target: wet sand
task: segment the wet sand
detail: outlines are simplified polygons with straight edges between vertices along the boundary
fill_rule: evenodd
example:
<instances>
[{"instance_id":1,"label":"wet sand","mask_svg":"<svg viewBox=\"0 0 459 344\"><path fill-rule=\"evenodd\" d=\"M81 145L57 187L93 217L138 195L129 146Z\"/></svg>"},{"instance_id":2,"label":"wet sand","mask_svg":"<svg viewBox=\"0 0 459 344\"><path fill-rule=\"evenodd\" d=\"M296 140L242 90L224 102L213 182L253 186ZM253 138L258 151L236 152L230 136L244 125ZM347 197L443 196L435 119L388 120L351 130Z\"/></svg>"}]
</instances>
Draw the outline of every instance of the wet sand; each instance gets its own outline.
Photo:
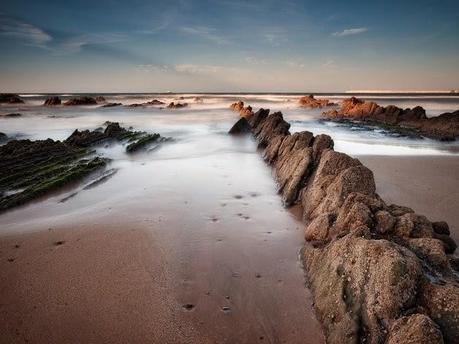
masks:
<instances>
[{"instance_id":1,"label":"wet sand","mask_svg":"<svg viewBox=\"0 0 459 344\"><path fill-rule=\"evenodd\" d=\"M37 202L0 215L0 261L1 327L0 342L69 343L81 342L88 343L323 343L319 322L315 319L310 292L305 286L304 274L298 255L303 243L303 226L296 214L283 208L270 171L256 152L254 143L250 139L236 140L221 135L223 151L191 157L185 150L175 159L175 153L190 146L190 142L177 143L145 157L114 164L121 169L110 180L96 188L82 191L65 203L59 202L69 191L54 194ZM236 152L225 147L240 147Z\"/></svg>"},{"instance_id":2,"label":"wet sand","mask_svg":"<svg viewBox=\"0 0 459 344\"><path fill-rule=\"evenodd\" d=\"M388 204L393 203L411 207L418 213L426 216L433 221L445 221L449 224L452 238L459 243L459 157L455 156L357 156L357 158L374 172L378 193Z\"/></svg>"}]
</instances>

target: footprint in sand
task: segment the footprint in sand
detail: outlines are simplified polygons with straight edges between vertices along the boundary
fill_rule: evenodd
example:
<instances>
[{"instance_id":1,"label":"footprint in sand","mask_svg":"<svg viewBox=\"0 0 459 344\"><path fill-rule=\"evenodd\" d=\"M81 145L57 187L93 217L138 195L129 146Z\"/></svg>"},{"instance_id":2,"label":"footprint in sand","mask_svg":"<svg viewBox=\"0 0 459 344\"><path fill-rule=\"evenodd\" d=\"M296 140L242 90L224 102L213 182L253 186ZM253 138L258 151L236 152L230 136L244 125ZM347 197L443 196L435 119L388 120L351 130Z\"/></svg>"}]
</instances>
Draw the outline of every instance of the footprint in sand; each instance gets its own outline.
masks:
<instances>
[{"instance_id":1,"label":"footprint in sand","mask_svg":"<svg viewBox=\"0 0 459 344\"><path fill-rule=\"evenodd\" d=\"M64 244L66 242L64 241L57 241L52 244L55 246L60 246Z\"/></svg>"},{"instance_id":2,"label":"footprint in sand","mask_svg":"<svg viewBox=\"0 0 459 344\"><path fill-rule=\"evenodd\" d=\"M244 197L241 195L234 195L233 198L237 199L241 199Z\"/></svg>"},{"instance_id":3,"label":"footprint in sand","mask_svg":"<svg viewBox=\"0 0 459 344\"><path fill-rule=\"evenodd\" d=\"M192 311L195 307L196 306L190 303L186 303L188 304L185 304L181 307L185 310L188 311Z\"/></svg>"},{"instance_id":4,"label":"footprint in sand","mask_svg":"<svg viewBox=\"0 0 459 344\"><path fill-rule=\"evenodd\" d=\"M224 306L223 308L222 306L222 310L225 314L226 313L232 312L231 311L230 307L226 306Z\"/></svg>"}]
</instances>

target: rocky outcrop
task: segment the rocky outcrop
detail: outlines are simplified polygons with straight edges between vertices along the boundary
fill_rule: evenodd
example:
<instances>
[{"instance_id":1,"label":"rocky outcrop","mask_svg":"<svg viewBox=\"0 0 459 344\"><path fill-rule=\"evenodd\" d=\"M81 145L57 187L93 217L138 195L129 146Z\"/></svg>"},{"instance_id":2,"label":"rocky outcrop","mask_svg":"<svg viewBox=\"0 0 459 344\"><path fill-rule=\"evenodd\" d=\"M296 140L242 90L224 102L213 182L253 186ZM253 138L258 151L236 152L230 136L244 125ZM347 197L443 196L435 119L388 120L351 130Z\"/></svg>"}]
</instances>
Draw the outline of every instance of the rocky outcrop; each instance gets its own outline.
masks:
<instances>
[{"instance_id":1,"label":"rocky outcrop","mask_svg":"<svg viewBox=\"0 0 459 344\"><path fill-rule=\"evenodd\" d=\"M11 104L24 103L24 102L19 95L10 93L1 93L0 96L0 103L9 103Z\"/></svg>"},{"instance_id":2,"label":"rocky outcrop","mask_svg":"<svg viewBox=\"0 0 459 344\"><path fill-rule=\"evenodd\" d=\"M1 132L0 133L0 143L6 142L8 139L8 137L5 133Z\"/></svg>"},{"instance_id":3,"label":"rocky outcrop","mask_svg":"<svg viewBox=\"0 0 459 344\"><path fill-rule=\"evenodd\" d=\"M422 107L418 106L411 109L402 109L392 105L385 107L380 106L373 102L365 101L352 97L343 101L339 110L333 110L322 113L326 118L334 120L344 121L348 120L366 122L381 125L390 130L416 133L423 136L446 141L453 140L459 137L459 111L451 113L445 113L435 117L427 118L425 111Z\"/></svg>"},{"instance_id":4,"label":"rocky outcrop","mask_svg":"<svg viewBox=\"0 0 459 344\"><path fill-rule=\"evenodd\" d=\"M22 114L20 113L10 113L3 115L3 117L12 118L18 117L22 117Z\"/></svg>"},{"instance_id":5,"label":"rocky outcrop","mask_svg":"<svg viewBox=\"0 0 459 344\"><path fill-rule=\"evenodd\" d=\"M106 160L98 157L90 158L87 150L58 141L48 139L39 141L21 140L13 140L0 147L0 211L23 204L61 186L73 181L79 180L106 165Z\"/></svg>"},{"instance_id":6,"label":"rocky outcrop","mask_svg":"<svg viewBox=\"0 0 459 344\"><path fill-rule=\"evenodd\" d=\"M232 135L236 135L247 134L251 133L251 127L247 120L243 117L237 121L229 131L228 133Z\"/></svg>"},{"instance_id":7,"label":"rocky outcrop","mask_svg":"<svg viewBox=\"0 0 459 344\"><path fill-rule=\"evenodd\" d=\"M177 102L177 103L172 102L166 107L170 109L175 109L187 107L189 105L186 103L181 103Z\"/></svg>"},{"instance_id":8,"label":"rocky outcrop","mask_svg":"<svg viewBox=\"0 0 459 344\"><path fill-rule=\"evenodd\" d=\"M105 97L101 96L96 96L98 97L95 97L96 102L99 103L105 103L106 101Z\"/></svg>"},{"instance_id":9,"label":"rocky outcrop","mask_svg":"<svg viewBox=\"0 0 459 344\"><path fill-rule=\"evenodd\" d=\"M230 108L234 111L239 113L240 115L240 116L249 118L250 117L253 115L253 111L251 106L244 107L244 102L240 101L239 101L230 105Z\"/></svg>"},{"instance_id":10,"label":"rocky outcrop","mask_svg":"<svg viewBox=\"0 0 459 344\"><path fill-rule=\"evenodd\" d=\"M72 98L63 103L66 106L70 106L89 105L96 105L97 103L96 99L90 97L85 96L83 97Z\"/></svg>"},{"instance_id":11,"label":"rocky outcrop","mask_svg":"<svg viewBox=\"0 0 459 344\"><path fill-rule=\"evenodd\" d=\"M269 110L261 109L247 119L264 159L272 167L285 205L301 204L303 211L303 218L306 224L305 238L309 243L303 248L303 261L318 318L322 324L329 343L438 343L447 342L456 343L459 329L459 284L457 268L459 259L452 255L456 247L454 241L450 238L448 225L444 222L431 222L425 217L406 207L387 204L377 195L373 173L357 159L333 150L333 140L327 135L314 135L307 131L291 134L280 112L269 114ZM423 117L419 109L404 115L414 118Z\"/></svg>"},{"instance_id":12,"label":"rocky outcrop","mask_svg":"<svg viewBox=\"0 0 459 344\"><path fill-rule=\"evenodd\" d=\"M300 107L311 108L321 108L331 106L335 106L336 104L332 102L331 102L327 99L316 99L313 94L308 96L304 96L300 98L298 102Z\"/></svg>"},{"instance_id":13,"label":"rocky outcrop","mask_svg":"<svg viewBox=\"0 0 459 344\"><path fill-rule=\"evenodd\" d=\"M129 107L142 107L149 106L164 105L165 103L156 99L154 99L152 100L147 102L141 103L135 103L127 105Z\"/></svg>"},{"instance_id":14,"label":"rocky outcrop","mask_svg":"<svg viewBox=\"0 0 459 344\"><path fill-rule=\"evenodd\" d=\"M45 101L43 105L46 106L52 106L61 105L61 99L59 97L55 96L51 97L48 97Z\"/></svg>"},{"instance_id":15,"label":"rocky outcrop","mask_svg":"<svg viewBox=\"0 0 459 344\"><path fill-rule=\"evenodd\" d=\"M126 153L132 153L155 144L159 144L170 139L154 134L124 129L117 123L108 122L105 129L91 131L87 130L82 131L76 130L63 142L49 139L36 141L24 140L13 140L8 142L0 147L0 212L7 209L23 204L65 184L81 179L95 171L104 167L109 159L94 157L88 147L110 140L115 140L126 144Z\"/></svg>"}]
</instances>

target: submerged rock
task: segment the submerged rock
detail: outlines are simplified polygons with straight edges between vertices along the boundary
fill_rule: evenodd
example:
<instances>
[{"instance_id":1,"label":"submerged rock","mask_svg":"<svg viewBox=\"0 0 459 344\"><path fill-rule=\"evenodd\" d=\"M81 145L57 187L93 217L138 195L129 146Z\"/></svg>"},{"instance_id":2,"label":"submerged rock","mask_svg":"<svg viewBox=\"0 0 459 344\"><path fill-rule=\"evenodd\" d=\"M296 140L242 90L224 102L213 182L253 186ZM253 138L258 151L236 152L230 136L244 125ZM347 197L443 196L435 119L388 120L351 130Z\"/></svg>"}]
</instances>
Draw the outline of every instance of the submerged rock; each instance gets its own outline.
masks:
<instances>
[{"instance_id":1,"label":"submerged rock","mask_svg":"<svg viewBox=\"0 0 459 344\"><path fill-rule=\"evenodd\" d=\"M105 97L101 96L96 96L98 97L95 97L96 102L98 103L102 103L106 102L106 101Z\"/></svg>"},{"instance_id":2,"label":"submerged rock","mask_svg":"<svg viewBox=\"0 0 459 344\"><path fill-rule=\"evenodd\" d=\"M7 117L12 118L16 117L20 117L23 115L20 113L9 113L4 115L3 116L3 117Z\"/></svg>"},{"instance_id":3,"label":"submerged rock","mask_svg":"<svg viewBox=\"0 0 459 344\"><path fill-rule=\"evenodd\" d=\"M65 106L69 106L88 105L96 105L97 103L96 99L95 99L91 97L84 96L84 97L71 98L64 103Z\"/></svg>"},{"instance_id":4,"label":"submerged rock","mask_svg":"<svg viewBox=\"0 0 459 344\"><path fill-rule=\"evenodd\" d=\"M0 96L0 103L9 103L13 104L18 103L24 103L24 102L20 96L16 94L8 93L1 93Z\"/></svg>"},{"instance_id":5,"label":"submerged rock","mask_svg":"<svg viewBox=\"0 0 459 344\"><path fill-rule=\"evenodd\" d=\"M103 105L100 107L105 107L103 108L110 107L115 107L120 106L123 104L121 103L108 103Z\"/></svg>"},{"instance_id":6,"label":"submerged rock","mask_svg":"<svg viewBox=\"0 0 459 344\"><path fill-rule=\"evenodd\" d=\"M61 99L59 97L55 96L53 97L48 97L45 101L43 105L46 106L52 106L61 105Z\"/></svg>"}]
</instances>

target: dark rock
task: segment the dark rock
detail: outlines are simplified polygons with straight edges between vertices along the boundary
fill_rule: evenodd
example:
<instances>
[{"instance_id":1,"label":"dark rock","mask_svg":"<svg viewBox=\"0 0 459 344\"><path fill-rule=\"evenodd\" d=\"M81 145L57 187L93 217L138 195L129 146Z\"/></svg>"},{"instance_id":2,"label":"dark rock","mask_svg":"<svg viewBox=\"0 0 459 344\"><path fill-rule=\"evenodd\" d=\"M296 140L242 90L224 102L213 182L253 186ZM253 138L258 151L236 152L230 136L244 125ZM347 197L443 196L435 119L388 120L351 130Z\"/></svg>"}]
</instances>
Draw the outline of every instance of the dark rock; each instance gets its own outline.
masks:
<instances>
[{"instance_id":1,"label":"dark rock","mask_svg":"<svg viewBox=\"0 0 459 344\"><path fill-rule=\"evenodd\" d=\"M61 105L61 99L59 97L55 96L51 97L48 97L45 101L43 105L46 106L50 106Z\"/></svg>"},{"instance_id":2,"label":"dark rock","mask_svg":"<svg viewBox=\"0 0 459 344\"><path fill-rule=\"evenodd\" d=\"M229 131L228 133L232 135L236 135L245 134L251 133L251 127L246 119L247 118L241 117L233 126Z\"/></svg>"},{"instance_id":3,"label":"dark rock","mask_svg":"<svg viewBox=\"0 0 459 344\"><path fill-rule=\"evenodd\" d=\"M115 107L120 106L123 104L121 103L107 103L101 106L102 107L106 108L109 107Z\"/></svg>"},{"instance_id":4,"label":"dark rock","mask_svg":"<svg viewBox=\"0 0 459 344\"><path fill-rule=\"evenodd\" d=\"M304 96L300 98L298 102L299 102L300 107L315 108L321 108L329 106L334 106L335 104L327 99L316 99L313 94L308 96Z\"/></svg>"},{"instance_id":5,"label":"dark rock","mask_svg":"<svg viewBox=\"0 0 459 344\"><path fill-rule=\"evenodd\" d=\"M95 97L96 102L98 103L102 103L106 102L106 101L105 97L101 96L96 96L98 97Z\"/></svg>"},{"instance_id":6,"label":"dark rock","mask_svg":"<svg viewBox=\"0 0 459 344\"><path fill-rule=\"evenodd\" d=\"M436 222L432 222L432 226L435 233L439 234L450 235L450 232L448 224L444 221L438 221Z\"/></svg>"},{"instance_id":7,"label":"dark rock","mask_svg":"<svg viewBox=\"0 0 459 344\"><path fill-rule=\"evenodd\" d=\"M65 106L69 106L88 105L96 105L97 103L96 99L93 99L95 98L84 96L86 97L82 97L72 98L68 100L64 103Z\"/></svg>"},{"instance_id":8,"label":"dark rock","mask_svg":"<svg viewBox=\"0 0 459 344\"><path fill-rule=\"evenodd\" d=\"M172 102L166 107L172 109L176 109L186 107L189 105L186 103L176 103Z\"/></svg>"},{"instance_id":9,"label":"dark rock","mask_svg":"<svg viewBox=\"0 0 459 344\"><path fill-rule=\"evenodd\" d=\"M12 118L16 117L20 117L23 115L20 113L7 113L9 114L5 114L4 117L8 117Z\"/></svg>"},{"instance_id":10,"label":"dark rock","mask_svg":"<svg viewBox=\"0 0 459 344\"><path fill-rule=\"evenodd\" d=\"M12 103L10 104L19 103L24 103L24 102L19 95L15 94L7 93L1 93L0 96L0 103Z\"/></svg>"}]
</instances>

